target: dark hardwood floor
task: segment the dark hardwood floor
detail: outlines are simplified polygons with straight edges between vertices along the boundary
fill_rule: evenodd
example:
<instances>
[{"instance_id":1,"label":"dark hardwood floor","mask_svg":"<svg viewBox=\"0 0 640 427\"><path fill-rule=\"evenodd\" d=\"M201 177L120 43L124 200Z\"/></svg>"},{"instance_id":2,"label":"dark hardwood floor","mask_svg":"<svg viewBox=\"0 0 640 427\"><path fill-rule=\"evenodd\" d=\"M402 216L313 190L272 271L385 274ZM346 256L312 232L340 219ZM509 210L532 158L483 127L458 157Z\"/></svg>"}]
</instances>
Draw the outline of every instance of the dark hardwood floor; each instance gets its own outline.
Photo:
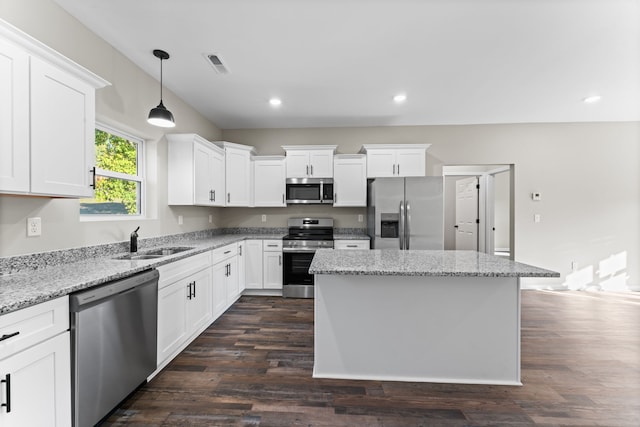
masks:
<instances>
[{"instance_id":1,"label":"dark hardwood floor","mask_svg":"<svg viewBox=\"0 0 640 427\"><path fill-rule=\"evenodd\" d=\"M640 426L640 295L560 292L522 291L522 387L334 380L316 380L311 377L313 362L313 301L264 297L243 297L212 325L154 379L138 391L108 418L105 425L124 426L541 426Z\"/></svg>"}]
</instances>

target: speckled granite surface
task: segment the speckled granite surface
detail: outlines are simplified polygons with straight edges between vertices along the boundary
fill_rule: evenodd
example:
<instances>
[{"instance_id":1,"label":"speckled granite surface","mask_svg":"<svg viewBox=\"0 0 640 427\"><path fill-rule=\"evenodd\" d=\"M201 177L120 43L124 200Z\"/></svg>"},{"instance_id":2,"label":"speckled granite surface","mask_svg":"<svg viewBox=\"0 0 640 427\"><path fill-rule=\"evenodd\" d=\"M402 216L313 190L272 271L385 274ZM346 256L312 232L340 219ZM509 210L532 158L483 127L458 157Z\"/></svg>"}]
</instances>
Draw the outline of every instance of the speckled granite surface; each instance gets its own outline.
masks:
<instances>
[{"instance_id":1,"label":"speckled granite surface","mask_svg":"<svg viewBox=\"0 0 640 427\"><path fill-rule=\"evenodd\" d=\"M138 249L141 251L155 247L178 246L192 247L193 249L158 259L146 260L113 260L114 255L127 253L128 249L126 245L120 246L93 249L83 248L71 250L70 254L63 255L47 253L18 257L6 258L12 260L19 258L33 259L37 269L33 269L34 265L23 266L10 274L0 275L0 315L78 291L131 275L135 273L246 239L282 239L282 234L271 233L267 234L243 234L239 233L202 235L197 233L163 238L153 240L154 243L163 242L154 246L147 242ZM62 262L62 260L74 259L76 255L76 262ZM49 266L41 267L42 263ZM52 261L47 265L47 259Z\"/></svg>"},{"instance_id":2,"label":"speckled granite surface","mask_svg":"<svg viewBox=\"0 0 640 427\"><path fill-rule=\"evenodd\" d=\"M343 250L339 251L322 249L316 252L308 272L315 274L361 275L429 276L474 277L559 277L559 273L498 257L473 251L385 250Z\"/></svg>"}]
</instances>

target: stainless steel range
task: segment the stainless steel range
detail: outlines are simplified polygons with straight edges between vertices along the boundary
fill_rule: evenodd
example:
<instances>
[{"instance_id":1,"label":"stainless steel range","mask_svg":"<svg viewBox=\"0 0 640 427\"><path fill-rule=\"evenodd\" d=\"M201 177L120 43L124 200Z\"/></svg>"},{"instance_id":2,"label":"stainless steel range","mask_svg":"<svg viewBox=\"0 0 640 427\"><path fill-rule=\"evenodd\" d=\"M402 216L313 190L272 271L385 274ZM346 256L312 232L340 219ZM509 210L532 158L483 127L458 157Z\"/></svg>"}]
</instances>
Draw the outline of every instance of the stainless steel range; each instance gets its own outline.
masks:
<instances>
[{"instance_id":1,"label":"stainless steel range","mask_svg":"<svg viewBox=\"0 0 640 427\"><path fill-rule=\"evenodd\" d=\"M333 218L290 218L288 222L288 235L283 238L283 296L293 298L314 298L314 276L308 273L309 266L317 249L334 247L333 234Z\"/></svg>"}]
</instances>

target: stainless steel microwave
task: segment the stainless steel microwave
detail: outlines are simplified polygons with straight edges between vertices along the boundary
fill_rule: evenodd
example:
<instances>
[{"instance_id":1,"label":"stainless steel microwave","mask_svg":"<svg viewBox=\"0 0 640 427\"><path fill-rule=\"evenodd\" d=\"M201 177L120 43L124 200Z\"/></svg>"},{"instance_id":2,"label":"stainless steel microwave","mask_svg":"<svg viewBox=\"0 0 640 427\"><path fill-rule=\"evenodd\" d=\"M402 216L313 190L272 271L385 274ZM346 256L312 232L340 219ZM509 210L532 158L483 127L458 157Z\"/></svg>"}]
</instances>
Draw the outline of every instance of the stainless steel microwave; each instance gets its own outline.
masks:
<instances>
[{"instance_id":1,"label":"stainless steel microwave","mask_svg":"<svg viewBox=\"0 0 640 427\"><path fill-rule=\"evenodd\" d=\"M334 193L333 190L333 179L329 178L286 178L286 204L333 204Z\"/></svg>"}]
</instances>

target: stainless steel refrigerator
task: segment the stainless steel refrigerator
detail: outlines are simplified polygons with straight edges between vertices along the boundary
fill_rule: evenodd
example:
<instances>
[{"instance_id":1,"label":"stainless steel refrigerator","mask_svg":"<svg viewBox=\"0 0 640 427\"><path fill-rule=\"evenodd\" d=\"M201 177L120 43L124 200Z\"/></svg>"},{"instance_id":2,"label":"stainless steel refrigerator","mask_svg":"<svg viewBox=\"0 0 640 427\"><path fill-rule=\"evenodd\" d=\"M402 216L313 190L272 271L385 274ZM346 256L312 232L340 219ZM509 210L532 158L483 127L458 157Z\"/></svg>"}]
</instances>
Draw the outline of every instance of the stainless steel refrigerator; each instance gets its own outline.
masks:
<instances>
[{"instance_id":1,"label":"stainless steel refrigerator","mask_svg":"<svg viewBox=\"0 0 640 427\"><path fill-rule=\"evenodd\" d=\"M406 178L379 178L369 181L368 189L367 225L373 249L443 249L444 236L443 225L444 218L443 187L443 177L408 177Z\"/></svg>"}]
</instances>

